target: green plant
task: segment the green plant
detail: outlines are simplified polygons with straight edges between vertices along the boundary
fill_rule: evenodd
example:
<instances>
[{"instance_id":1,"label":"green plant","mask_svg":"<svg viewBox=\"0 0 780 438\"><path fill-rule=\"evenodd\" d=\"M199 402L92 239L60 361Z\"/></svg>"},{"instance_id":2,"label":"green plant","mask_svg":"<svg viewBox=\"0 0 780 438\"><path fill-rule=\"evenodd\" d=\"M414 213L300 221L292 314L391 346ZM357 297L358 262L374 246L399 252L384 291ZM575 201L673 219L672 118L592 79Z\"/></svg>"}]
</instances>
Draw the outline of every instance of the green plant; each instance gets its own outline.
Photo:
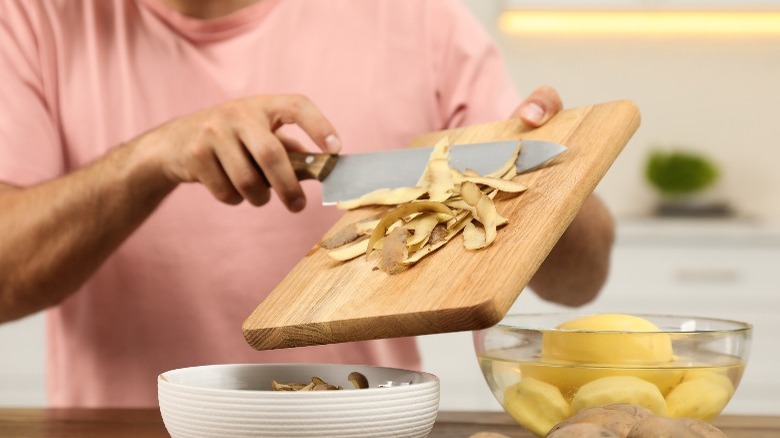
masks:
<instances>
[{"instance_id":1,"label":"green plant","mask_svg":"<svg viewBox=\"0 0 780 438\"><path fill-rule=\"evenodd\" d=\"M717 180L719 173L716 165L708 158L701 154L684 151L654 151L649 155L644 173L650 184L664 196L677 197L697 192L711 186Z\"/></svg>"}]
</instances>

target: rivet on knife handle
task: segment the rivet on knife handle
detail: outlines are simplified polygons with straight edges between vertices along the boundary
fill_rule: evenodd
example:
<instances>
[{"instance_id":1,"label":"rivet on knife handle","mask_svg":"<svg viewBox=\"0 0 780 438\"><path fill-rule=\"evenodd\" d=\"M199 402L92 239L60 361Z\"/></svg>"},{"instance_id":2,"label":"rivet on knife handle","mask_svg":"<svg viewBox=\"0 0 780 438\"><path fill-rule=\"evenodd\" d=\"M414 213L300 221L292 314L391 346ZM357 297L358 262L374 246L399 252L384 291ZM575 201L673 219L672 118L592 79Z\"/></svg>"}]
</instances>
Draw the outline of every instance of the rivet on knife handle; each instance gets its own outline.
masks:
<instances>
[{"instance_id":1,"label":"rivet on knife handle","mask_svg":"<svg viewBox=\"0 0 780 438\"><path fill-rule=\"evenodd\" d=\"M288 152L288 156L298 179L300 180L315 179L321 181L325 179L331 171L338 160L338 154L316 153Z\"/></svg>"}]
</instances>

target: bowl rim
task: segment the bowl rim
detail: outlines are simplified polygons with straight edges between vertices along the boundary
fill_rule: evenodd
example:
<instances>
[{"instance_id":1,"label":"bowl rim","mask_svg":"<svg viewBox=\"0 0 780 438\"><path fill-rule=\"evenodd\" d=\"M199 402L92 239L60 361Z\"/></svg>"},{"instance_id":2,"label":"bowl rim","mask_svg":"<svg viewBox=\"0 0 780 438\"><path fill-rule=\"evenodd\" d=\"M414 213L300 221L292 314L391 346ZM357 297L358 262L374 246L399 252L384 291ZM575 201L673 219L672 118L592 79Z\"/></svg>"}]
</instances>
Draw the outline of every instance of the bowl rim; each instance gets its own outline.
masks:
<instances>
[{"instance_id":1,"label":"bowl rim","mask_svg":"<svg viewBox=\"0 0 780 438\"><path fill-rule=\"evenodd\" d=\"M496 325L490 328L509 329L534 330L545 332L596 334L693 334L734 334L742 332L751 332L753 328L752 324L736 320L714 317L687 315L640 313L603 312L536 312L532 313L516 313L506 314ZM530 324L509 324L506 319L521 317L531 318L542 317L565 317L571 319L589 316L601 315L620 314L645 318L652 322L652 318L668 318L686 320L706 321L729 324L733 326L732 328L716 329L672 330L639 331L633 330L605 330L577 329L535 326Z\"/></svg>"},{"instance_id":2,"label":"bowl rim","mask_svg":"<svg viewBox=\"0 0 780 438\"><path fill-rule=\"evenodd\" d=\"M157 377L158 386L168 386L173 388L190 389L223 395L236 394L246 395L251 394L261 394L267 396L272 394L276 397L301 397L301 393L311 397L342 396L354 396L358 390L360 394L392 393L396 394L405 391L422 389L431 386L440 386L439 378L434 374L422 371L410 370L405 368L352 364L327 363L228 363L224 364L209 364L177 368L160 373ZM231 367L235 366L259 368L282 366L299 368L323 366L334 366L347 368L354 367L380 369L405 372L422 375L426 380L417 384L393 386L384 388L373 387L357 390L352 388L342 391L279 391L259 389L245 389L213 388L184 383L174 382L165 377L166 373L193 371L197 369Z\"/></svg>"}]
</instances>

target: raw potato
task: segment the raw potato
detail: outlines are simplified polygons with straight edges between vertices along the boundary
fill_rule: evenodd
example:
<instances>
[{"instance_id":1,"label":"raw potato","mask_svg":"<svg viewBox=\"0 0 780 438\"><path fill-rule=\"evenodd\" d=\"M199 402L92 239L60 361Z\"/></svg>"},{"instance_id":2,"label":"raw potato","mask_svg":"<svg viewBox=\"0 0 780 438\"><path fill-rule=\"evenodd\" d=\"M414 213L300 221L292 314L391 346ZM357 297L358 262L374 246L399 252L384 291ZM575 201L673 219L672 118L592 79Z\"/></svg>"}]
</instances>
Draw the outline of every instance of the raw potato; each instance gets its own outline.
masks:
<instances>
[{"instance_id":1,"label":"raw potato","mask_svg":"<svg viewBox=\"0 0 780 438\"><path fill-rule=\"evenodd\" d=\"M563 429L556 430L547 435L548 438L623 438L623 435L617 435L608 429L592 423L580 423L578 424L573 424Z\"/></svg>"},{"instance_id":2,"label":"raw potato","mask_svg":"<svg viewBox=\"0 0 780 438\"><path fill-rule=\"evenodd\" d=\"M550 434L560 429L568 427L574 424L583 424L585 423L597 425L611 432L614 436L625 437L633 427L641 418L622 410L614 409L607 409L604 407L595 407L588 409L582 410L571 417L556 425L550 432Z\"/></svg>"},{"instance_id":3,"label":"raw potato","mask_svg":"<svg viewBox=\"0 0 780 438\"><path fill-rule=\"evenodd\" d=\"M416 186L396 189L380 189L355 199L338 203L339 208L352 209L370 205L396 205L395 209L387 213L378 221L363 221L353 224L322 243L322 247L330 250L329 255L333 260L346 261L360 256L359 251L363 247L367 261L374 250L387 251L393 253L381 256L378 268L390 274L401 272L441 247L462 231L464 232L464 247L468 250L479 250L491 245L497 237L497 228L509 222L498 213L492 199L500 192L518 193L527 190L525 186L512 180L517 174L516 161L521 145L498 170L482 176L469 169L462 173L449 167L449 141L445 136L434 147L427 165ZM402 240L401 232L393 231L399 227L408 230L408 236ZM391 244L383 248L385 240L389 239L391 233L395 233ZM367 242L359 240L366 234L371 234Z\"/></svg>"},{"instance_id":4,"label":"raw potato","mask_svg":"<svg viewBox=\"0 0 780 438\"><path fill-rule=\"evenodd\" d=\"M659 333L659 328L648 320L637 316L622 314L599 314L582 317L561 324L556 328L564 330L544 333L542 351L542 358L597 364L634 364L647 365L672 362L673 357L671 337L665 333ZM565 330L582 330L615 331L614 335L605 333L595 337L585 333L566 332ZM632 333L618 333L622 331ZM647 334L634 332L648 332Z\"/></svg>"},{"instance_id":5,"label":"raw potato","mask_svg":"<svg viewBox=\"0 0 780 438\"><path fill-rule=\"evenodd\" d=\"M633 368L618 364L605 364L588 367L581 366L580 362L546 359L543 364L532 362L521 364L521 370L523 374L556 385L567 399L571 399L579 388L588 383L602 378L620 376L631 376L647 381L656 385L664 396L670 392L673 387L680 383L685 372L671 366L667 368ZM559 366L552 367L548 364L554 364Z\"/></svg>"},{"instance_id":6,"label":"raw potato","mask_svg":"<svg viewBox=\"0 0 780 438\"><path fill-rule=\"evenodd\" d=\"M570 415L570 406L555 386L532 378L523 378L521 381L505 390L503 405L507 412L524 427L539 436L543 436L555 425Z\"/></svg>"},{"instance_id":7,"label":"raw potato","mask_svg":"<svg viewBox=\"0 0 780 438\"><path fill-rule=\"evenodd\" d=\"M701 438L727 438L723 432L714 426L706 422L691 418L681 418L676 420L687 426L691 430L696 433L698 433Z\"/></svg>"},{"instance_id":8,"label":"raw potato","mask_svg":"<svg viewBox=\"0 0 780 438\"><path fill-rule=\"evenodd\" d=\"M668 409L667 413L670 417L677 418L688 417L706 421L710 420L719 414L725 407L734 391L734 387L726 376L714 374L710 376L703 376L690 380L685 380L674 388L666 397Z\"/></svg>"},{"instance_id":9,"label":"raw potato","mask_svg":"<svg viewBox=\"0 0 780 438\"><path fill-rule=\"evenodd\" d=\"M605 436L624 438L725 438L724 434L713 426L701 421L689 418L674 419L655 415L644 407L630 404L612 404L585 409L557 425L548 433L547 438L583 437L582 438ZM599 435L605 430L611 435Z\"/></svg>"},{"instance_id":10,"label":"raw potato","mask_svg":"<svg viewBox=\"0 0 780 438\"><path fill-rule=\"evenodd\" d=\"M665 400L659 389L653 384L638 378L629 376L616 376L599 379L584 385L577 392L572 400L571 407L575 413L587 408L610 404L623 403L629 403L643 406L658 415L665 415L667 409Z\"/></svg>"},{"instance_id":11,"label":"raw potato","mask_svg":"<svg viewBox=\"0 0 780 438\"><path fill-rule=\"evenodd\" d=\"M658 416L651 416L637 423L631 430L626 438L702 438L700 435L689 428L684 424L674 419Z\"/></svg>"},{"instance_id":12,"label":"raw potato","mask_svg":"<svg viewBox=\"0 0 780 438\"><path fill-rule=\"evenodd\" d=\"M654 413L645 407L627 403L620 403L616 404L602 406L603 409L608 410L615 410L624 412L629 414L636 418L638 421L649 417L655 415Z\"/></svg>"}]
</instances>

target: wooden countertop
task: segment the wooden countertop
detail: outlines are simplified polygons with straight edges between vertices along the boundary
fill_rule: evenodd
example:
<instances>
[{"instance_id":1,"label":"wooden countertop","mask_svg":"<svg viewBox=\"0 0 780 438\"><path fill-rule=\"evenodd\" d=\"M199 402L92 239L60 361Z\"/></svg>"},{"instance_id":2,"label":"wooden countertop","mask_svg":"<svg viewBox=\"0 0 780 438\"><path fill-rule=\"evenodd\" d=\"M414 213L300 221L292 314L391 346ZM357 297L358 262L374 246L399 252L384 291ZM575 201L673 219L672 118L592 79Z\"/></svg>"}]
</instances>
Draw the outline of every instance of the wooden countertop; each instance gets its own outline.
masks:
<instances>
[{"instance_id":1,"label":"wooden countertop","mask_svg":"<svg viewBox=\"0 0 780 438\"><path fill-rule=\"evenodd\" d=\"M168 438L158 409L22 409L0 408L0 437L29 438ZM533 438L533 435L519 427L509 416L502 412L441 412L429 438L466 438L475 433L485 431L501 433L514 438ZM780 437L780 416L735 416L725 415L713 422L730 438L772 438Z\"/></svg>"}]
</instances>

